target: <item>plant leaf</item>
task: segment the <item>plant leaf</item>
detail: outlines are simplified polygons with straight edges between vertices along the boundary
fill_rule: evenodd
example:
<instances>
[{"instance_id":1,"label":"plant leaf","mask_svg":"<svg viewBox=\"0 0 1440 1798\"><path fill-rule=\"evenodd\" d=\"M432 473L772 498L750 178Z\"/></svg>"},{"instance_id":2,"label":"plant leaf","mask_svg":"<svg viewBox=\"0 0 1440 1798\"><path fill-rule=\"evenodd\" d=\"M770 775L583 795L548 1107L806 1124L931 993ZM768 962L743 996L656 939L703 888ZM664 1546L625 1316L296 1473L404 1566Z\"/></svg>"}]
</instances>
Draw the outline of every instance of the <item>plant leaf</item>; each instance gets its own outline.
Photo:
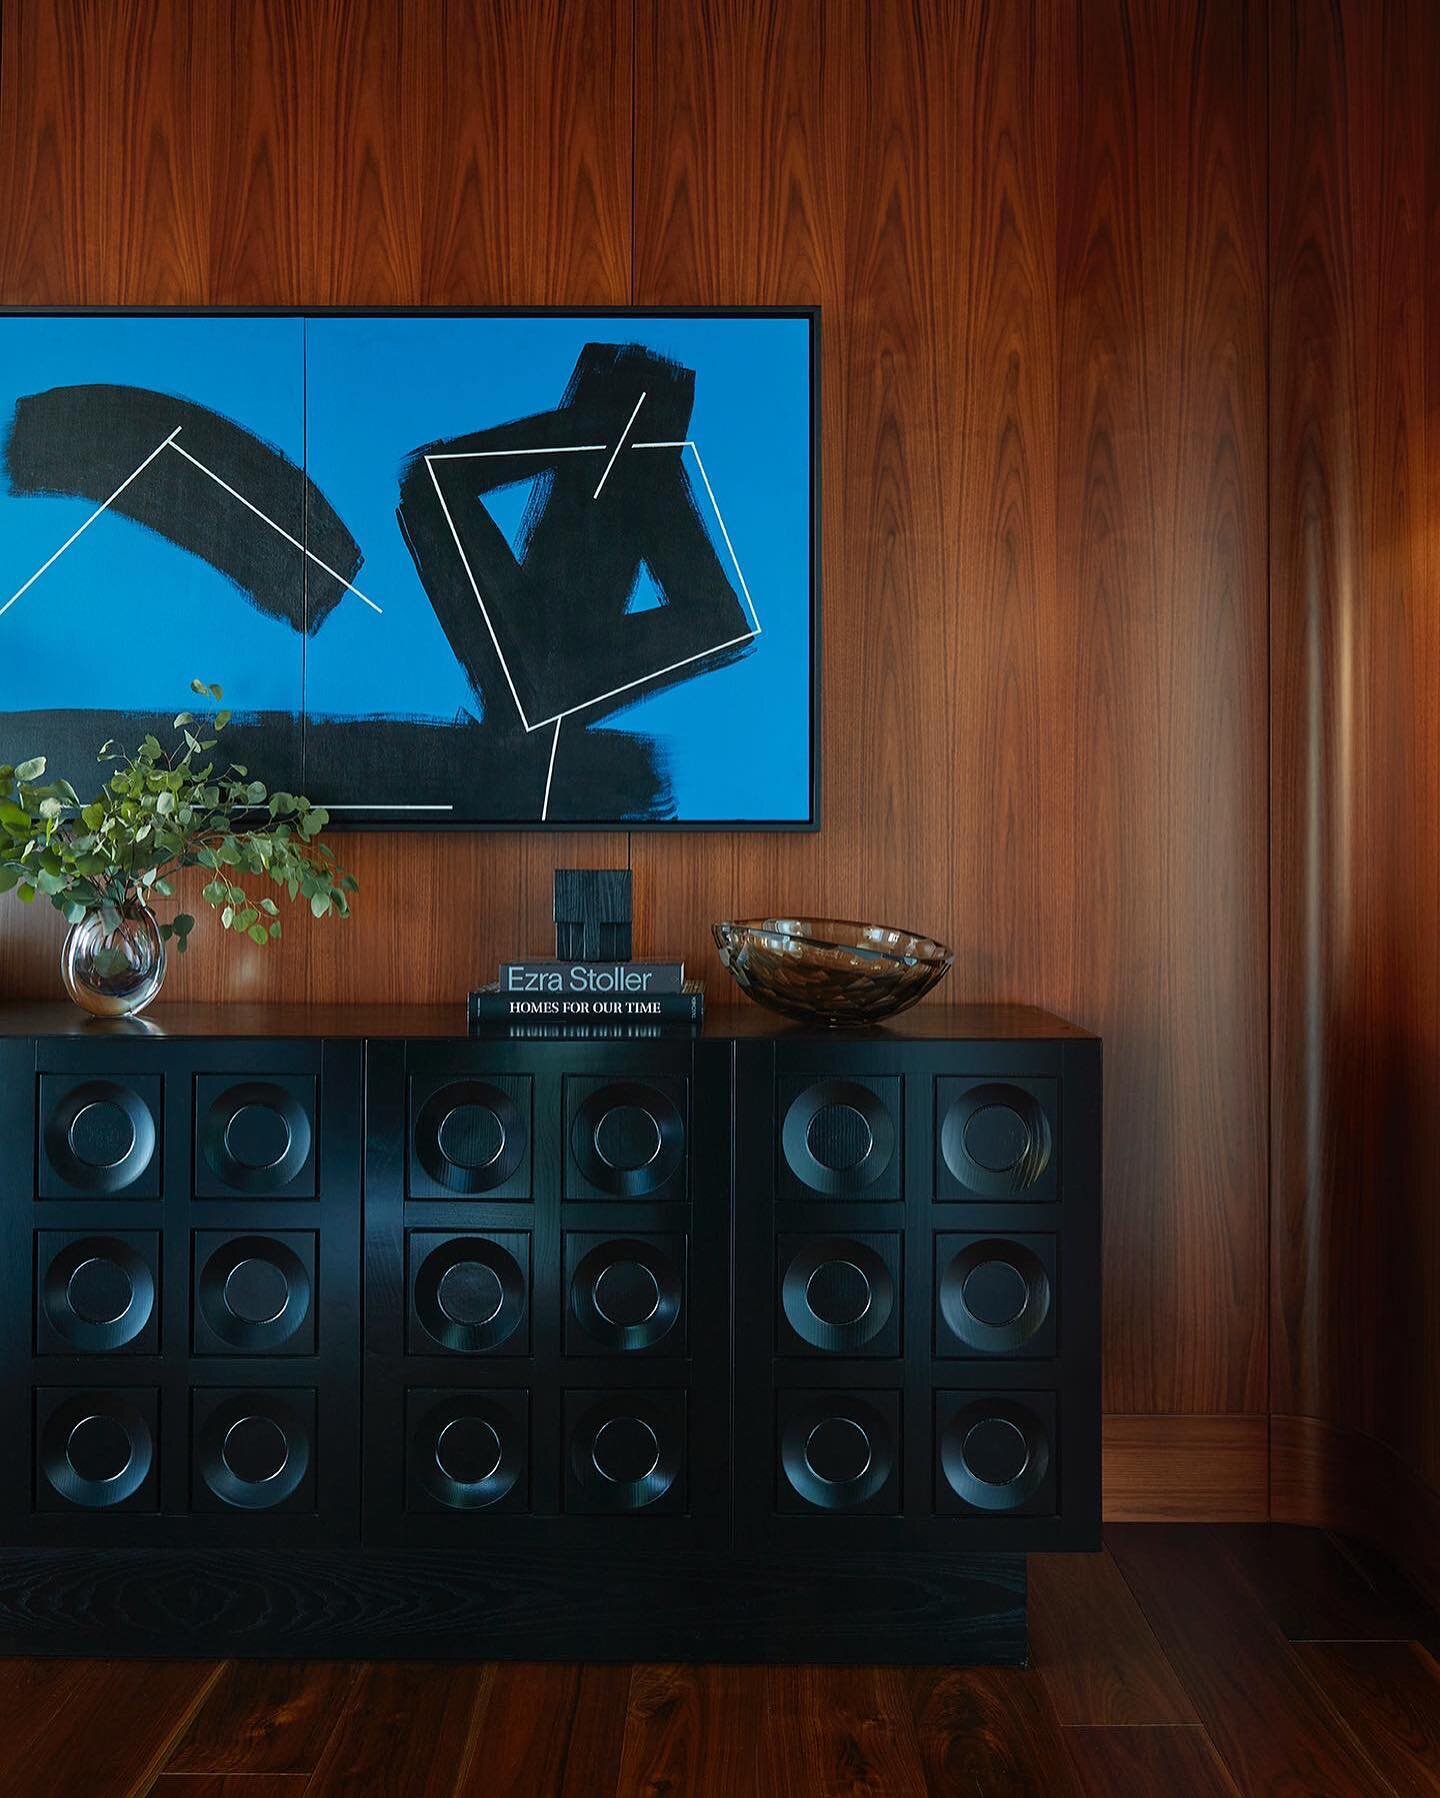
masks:
<instances>
[{"instance_id":1,"label":"plant leaf","mask_svg":"<svg viewBox=\"0 0 1440 1798\"><path fill-rule=\"evenodd\" d=\"M111 764L97 795L84 804L69 781L46 776L45 757L0 766L0 894L14 890L25 904L44 894L71 925L94 916L108 935L119 930L122 904L130 897L174 899L174 871L198 865L207 869L202 899L221 917L222 927L262 945L281 936L280 908L270 894L251 896L236 878L273 882L279 894L306 901L314 917L347 916L356 881L336 865L333 849L319 839L330 818L303 795L279 790L271 798L266 784L235 763L218 773L210 753L216 746L192 712L180 711L173 719L183 744L165 750L152 732L131 753L107 741L98 758ZM183 953L195 919L183 912L160 926L163 940ZM222 688L196 679L191 691L218 703ZM231 722L229 710L213 715L216 730Z\"/></svg>"}]
</instances>

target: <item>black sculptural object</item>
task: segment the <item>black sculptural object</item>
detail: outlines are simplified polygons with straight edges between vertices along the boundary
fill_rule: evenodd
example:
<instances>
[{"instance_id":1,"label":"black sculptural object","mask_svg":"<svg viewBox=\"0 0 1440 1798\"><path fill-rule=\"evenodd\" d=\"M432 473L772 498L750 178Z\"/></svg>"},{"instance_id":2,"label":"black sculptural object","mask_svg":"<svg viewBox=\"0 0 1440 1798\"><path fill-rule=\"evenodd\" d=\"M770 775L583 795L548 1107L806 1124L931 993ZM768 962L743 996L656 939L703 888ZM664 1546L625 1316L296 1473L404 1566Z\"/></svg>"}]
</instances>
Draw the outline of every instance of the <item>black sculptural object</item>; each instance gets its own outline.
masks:
<instances>
[{"instance_id":1,"label":"black sculptural object","mask_svg":"<svg viewBox=\"0 0 1440 1798\"><path fill-rule=\"evenodd\" d=\"M558 869L554 876L554 912L557 958L566 961L629 961L632 956L632 875L629 869L586 870Z\"/></svg>"}]
</instances>

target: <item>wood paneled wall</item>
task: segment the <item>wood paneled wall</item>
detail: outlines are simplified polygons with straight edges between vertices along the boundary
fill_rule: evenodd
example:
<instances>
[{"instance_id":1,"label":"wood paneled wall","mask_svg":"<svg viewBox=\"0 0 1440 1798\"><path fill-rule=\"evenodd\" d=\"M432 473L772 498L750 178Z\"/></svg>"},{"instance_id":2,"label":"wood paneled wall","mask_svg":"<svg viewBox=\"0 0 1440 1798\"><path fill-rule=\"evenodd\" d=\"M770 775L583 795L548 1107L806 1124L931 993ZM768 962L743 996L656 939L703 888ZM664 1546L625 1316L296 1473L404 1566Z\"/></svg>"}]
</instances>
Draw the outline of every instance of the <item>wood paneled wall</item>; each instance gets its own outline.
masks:
<instances>
[{"instance_id":1,"label":"wood paneled wall","mask_svg":"<svg viewBox=\"0 0 1440 1798\"><path fill-rule=\"evenodd\" d=\"M1260 7L1147 0L1128 6L1081 2L1065 44L1060 170L1060 586L1074 597L1073 635L1065 651L1077 699L1073 808L1076 879L1069 975L1076 1010L1106 1032L1107 1125L1106 1392L1113 1411L1226 1413L1247 1442L1266 1408L1265 1213L1266 758L1265 25Z\"/></svg>"},{"instance_id":2,"label":"wood paneled wall","mask_svg":"<svg viewBox=\"0 0 1440 1798\"><path fill-rule=\"evenodd\" d=\"M1338 1508L1341 1521L1384 1529L1395 1542L1423 1506L1376 1501L1414 1475L1430 1485L1429 1511L1440 1517L1440 1011L1440 217L1440 15L1424 0L1285 0L1275 8L1273 32L1273 851L1274 985L1272 1410L1296 1418L1275 1498L1282 1514Z\"/></svg>"},{"instance_id":3,"label":"wood paneled wall","mask_svg":"<svg viewBox=\"0 0 1440 1798\"><path fill-rule=\"evenodd\" d=\"M559 861L632 861L647 947L682 951L723 989L707 941L712 918L777 908L875 916L940 933L958 949L947 997L1035 1000L1105 1032L1107 1065L1107 1404L1124 1415L1125 1488L1142 1492L1171 1413L1209 1418L1177 1439L1231 1448L1256 1504L1253 1445L1266 1409L1266 28L1261 7L1196 0L6 0L0 34L0 298L14 303L818 302L824 309L824 830L817 836L361 836L346 845L363 888L349 928L297 927L269 960L203 937L174 979L174 996L455 999L506 950L545 944L550 870ZM54 921L0 912L0 984L15 994L53 990ZM1184 1489L1184 1454L1161 1483Z\"/></svg>"}]
</instances>

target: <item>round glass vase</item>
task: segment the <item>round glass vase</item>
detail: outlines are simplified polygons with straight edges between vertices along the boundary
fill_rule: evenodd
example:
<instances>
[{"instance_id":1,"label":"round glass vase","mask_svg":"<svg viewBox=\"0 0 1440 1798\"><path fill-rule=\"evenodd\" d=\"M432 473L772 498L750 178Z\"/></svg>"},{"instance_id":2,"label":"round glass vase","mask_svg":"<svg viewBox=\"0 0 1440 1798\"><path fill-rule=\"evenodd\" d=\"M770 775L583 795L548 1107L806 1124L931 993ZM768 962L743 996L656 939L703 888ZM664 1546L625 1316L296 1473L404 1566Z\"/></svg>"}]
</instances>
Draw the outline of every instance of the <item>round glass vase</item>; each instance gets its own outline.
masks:
<instances>
[{"instance_id":1,"label":"round glass vase","mask_svg":"<svg viewBox=\"0 0 1440 1798\"><path fill-rule=\"evenodd\" d=\"M120 906L118 927L108 928L100 911L92 911L69 929L62 948L61 971L66 990L76 1004L99 1018L121 1018L137 1015L155 999L162 986L166 969L166 950L154 914L138 899L133 897Z\"/></svg>"}]
</instances>

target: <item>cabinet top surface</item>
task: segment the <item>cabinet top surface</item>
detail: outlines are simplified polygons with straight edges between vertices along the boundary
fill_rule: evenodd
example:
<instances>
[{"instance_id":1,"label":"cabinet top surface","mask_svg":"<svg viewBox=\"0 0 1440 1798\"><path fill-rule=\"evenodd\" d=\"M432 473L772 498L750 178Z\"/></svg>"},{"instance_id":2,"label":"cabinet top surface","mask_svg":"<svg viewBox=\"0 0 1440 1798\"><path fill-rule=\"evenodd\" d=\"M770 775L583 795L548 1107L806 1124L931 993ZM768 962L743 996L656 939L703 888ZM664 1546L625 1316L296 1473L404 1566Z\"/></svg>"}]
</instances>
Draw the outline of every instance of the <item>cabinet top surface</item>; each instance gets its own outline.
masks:
<instances>
[{"instance_id":1,"label":"cabinet top surface","mask_svg":"<svg viewBox=\"0 0 1440 1798\"><path fill-rule=\"evenodd\" d=\"M468 1039L464 1002L444 1006L376 1005L337 1006L158 1003L138 1019L109 1021L93 1020L67 1002L0 1003L0 1039L38 1037L84 1039L117 1036L144 1038L429 1038ZM708 1040L767 1038L914 1042L956 1040L1088 1040L1094 1034L1038 1008L1013 1005L924 1005L883 1024L861 1030L828 1030L821 1026L792 1023L751 1004L708 1008L702 1038ZM560 1040L577 1040L579 1031Z\"/></svg>"}]
</instances>

